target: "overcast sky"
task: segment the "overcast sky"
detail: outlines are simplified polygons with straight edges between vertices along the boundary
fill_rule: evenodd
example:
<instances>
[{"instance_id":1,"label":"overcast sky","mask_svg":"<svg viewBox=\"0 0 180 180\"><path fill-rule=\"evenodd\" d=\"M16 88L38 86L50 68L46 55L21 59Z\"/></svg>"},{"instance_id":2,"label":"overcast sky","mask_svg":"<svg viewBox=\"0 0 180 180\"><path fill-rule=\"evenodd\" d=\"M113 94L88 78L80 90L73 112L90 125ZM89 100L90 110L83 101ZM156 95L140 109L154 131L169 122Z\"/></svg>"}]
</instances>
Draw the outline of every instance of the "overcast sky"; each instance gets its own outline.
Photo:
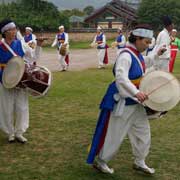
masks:
<instances>
[{"instance_id":1,"label":"overcast sky","mask_svg":"<svg viewBox=\"0 0 180 180\"><path fill-rule=\"evenodd\" d=\"M60 9L68 9L77 8L82 9L87 6L90 5L94 6L95 8L105 5L106 3L112 1L110 0L49 0L47 1L52 2Z\"/></svg>"}]
</instances>

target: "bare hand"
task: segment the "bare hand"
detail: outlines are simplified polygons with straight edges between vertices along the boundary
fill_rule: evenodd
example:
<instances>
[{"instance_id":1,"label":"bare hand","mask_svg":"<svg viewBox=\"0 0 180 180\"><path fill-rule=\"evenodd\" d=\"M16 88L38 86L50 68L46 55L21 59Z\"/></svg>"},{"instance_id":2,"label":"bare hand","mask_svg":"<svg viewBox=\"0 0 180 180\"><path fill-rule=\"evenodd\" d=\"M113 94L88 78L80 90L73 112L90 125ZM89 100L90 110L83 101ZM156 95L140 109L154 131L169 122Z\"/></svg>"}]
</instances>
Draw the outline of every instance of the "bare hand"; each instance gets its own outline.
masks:
<instances>
[{"instance_id":1,"label":"bare hand","mask_svg":"<svg viewBox=\"0 0 180 180\"><path fill-rule=\"evenodd\" d=\"M157 53L158 56L162 55L166 50L167 52L166 46L164 46L160 48Z\"/></svg>"},{"instance_id":2,"label":"bare hand","mask_svg":"<svg viewBox=\"0 0 180 180\"><path fill-rule=\"evenodd\" d=\"M147 99L148 99L148 97L145 93L141 92L138 92L135 96L138 100L139 101L142 103Z\"/></svg>"}]
</instances>

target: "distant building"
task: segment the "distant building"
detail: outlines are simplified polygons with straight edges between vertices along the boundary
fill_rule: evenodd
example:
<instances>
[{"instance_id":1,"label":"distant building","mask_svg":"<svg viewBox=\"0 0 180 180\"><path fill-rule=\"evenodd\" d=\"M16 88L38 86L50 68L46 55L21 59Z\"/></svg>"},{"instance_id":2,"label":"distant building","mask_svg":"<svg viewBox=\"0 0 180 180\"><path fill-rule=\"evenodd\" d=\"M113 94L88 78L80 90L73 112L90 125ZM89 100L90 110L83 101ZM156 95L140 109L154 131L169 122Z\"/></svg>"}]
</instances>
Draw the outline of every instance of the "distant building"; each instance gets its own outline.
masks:
<instances>
[{"instance_id":1,"label":"distant building","mask_svg":"<svg viewBox=\"0 0 180 180\"><path fill-rule=\"evenodd\" d=\"M137 19L136 10L128 5L126 4L128 3L118 0L112 0L112 1L108 3L104 6L94 11L92 14L85 18L84 22L90 26L88 27L95 28L100 25L101 26L105 29L111 28L109 29L116 29L120 26L122 26L122 24L128 27L130 27L136 20Z\"/></svg>"}]
</instances>

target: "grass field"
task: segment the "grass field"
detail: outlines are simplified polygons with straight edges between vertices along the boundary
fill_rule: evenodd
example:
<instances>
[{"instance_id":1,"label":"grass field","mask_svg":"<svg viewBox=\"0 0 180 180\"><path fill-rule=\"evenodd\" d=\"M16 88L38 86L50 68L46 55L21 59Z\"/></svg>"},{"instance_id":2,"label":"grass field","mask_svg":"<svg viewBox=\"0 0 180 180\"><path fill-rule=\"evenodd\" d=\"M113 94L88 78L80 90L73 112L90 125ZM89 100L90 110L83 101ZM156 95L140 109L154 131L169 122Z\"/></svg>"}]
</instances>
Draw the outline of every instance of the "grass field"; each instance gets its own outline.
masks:
<instances>
[{"instance_id":1,"label":"grass field","mask_svg":"<svg viewBox=\"0 0 180 180\"><path fill-rule=\"evenodd\" d=\"M8 145L6 137L2 132L0 135L0 180L146 180L180 180L180 103L163 118L164 119L151 121L152 139L152 144L150 153L147 159L147 163L153 166L156 170L156 174L152 177L148 177L137 173L132 170L133 158L128 138L125 140L118 154L109 164L115 169L115 174L109 175L98 173L85 163L87 155L87 147L91 140L98 115L98 105L103 95L108 83L113 80L110 66L108 69L103 70L91 69L80 72L68 72L62 73L58 72L53 74L53 83L48 95L46 97L39 99L30 98L30 127L26 135L29 141L24 145L16 143ZM176 60L175 74L180 80L180 58Z\"/></svg>"}]
</instances>

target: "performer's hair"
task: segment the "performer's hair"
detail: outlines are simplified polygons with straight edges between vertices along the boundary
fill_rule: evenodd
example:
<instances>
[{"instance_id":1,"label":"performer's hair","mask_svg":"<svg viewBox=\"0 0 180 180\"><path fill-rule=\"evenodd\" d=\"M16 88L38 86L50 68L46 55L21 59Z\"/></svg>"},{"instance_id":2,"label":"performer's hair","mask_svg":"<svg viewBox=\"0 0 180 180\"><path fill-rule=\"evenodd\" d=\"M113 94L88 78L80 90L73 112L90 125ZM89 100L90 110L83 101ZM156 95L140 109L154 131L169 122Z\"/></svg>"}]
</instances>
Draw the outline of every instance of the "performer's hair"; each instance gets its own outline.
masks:
<instances>
[{"instance_id":1,"label":"performer's hair","mask_svg":"<svg viewBox=\"0 0 180 180\"><path fill-rule=\"evenodd\" d=\"M5 33L2 33L2 38L6 38Z\"/></svg>"},{"instance_id":2,"label":"performer's hair","mask_svg":"<svg viewBox=\"0 0 180 180\"><path fill-rule=\"evenodd\" d=\"M7 24L13 21L10 19L3 19L0 23L0 31L1 31L2 28ZM2 34L2 37L5 38L5 33L0 32Z\"/></svg>"},{"instance_id":3,"label":"performer's hair","mask_svg":"<svg viewBox=\"0 0 180 180\"><path fill-rule=\"evenodd\" d=\"M135 43L137 39L137 38L142 39L144 39L144 37L141 37L133 35L133 34L131 31L129 38L128 39L130 43ZM134 29L134 30L137 29L141 28L145 29L152 30L152 27L148 24L139 24L135 26Z\"/></svg>"}]
</instances>

